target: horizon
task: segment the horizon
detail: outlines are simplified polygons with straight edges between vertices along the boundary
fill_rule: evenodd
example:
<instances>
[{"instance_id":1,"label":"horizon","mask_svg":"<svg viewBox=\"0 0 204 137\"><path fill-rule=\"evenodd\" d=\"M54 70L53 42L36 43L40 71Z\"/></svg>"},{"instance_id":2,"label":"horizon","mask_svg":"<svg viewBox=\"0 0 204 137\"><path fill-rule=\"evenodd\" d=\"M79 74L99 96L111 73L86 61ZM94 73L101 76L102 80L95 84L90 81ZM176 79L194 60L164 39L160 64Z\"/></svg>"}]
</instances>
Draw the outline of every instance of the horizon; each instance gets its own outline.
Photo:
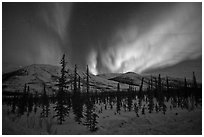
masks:
<instances>
[{"instance_id":1,"label":"horizon","mask_svg":"<svg viewBox=\"0 0 204 137\"><path fill-rule=\"evenodd\" d=\"M185 71L182 70L182 74L180 70L178 73L176 73L174 72L178 70L178 68L180 69L184 67L185 69L185 67L193 62L194 65L195 60L191 61L187 61L179 63L173 66L162 68L153 70L145 71L147 72L138 73L133 71L123 72L116 72L119 74L123 74L131 72L144 76L147 75L158 76L160 73L162 78L163 77L169 76L170 77L182 79L187 78L188 80L192 80L193 76L193 72L195 72L195 77L196 75L197 82L202 83L202 69L201 69L198 67L195 68L197 69ZM7 67L2 69L3 74L6 73L8 73L16 70L19 69L29 66L34 65L47 65L56 66L60 67L60 64L56 65L48 64L29 64L31 65L22 66L18 66L18 65L14 67L13 66L9 68ZM96 76L106 74L114 74L114 73L107 72L109 73L104 73L98 74L96 75L90 72L92 74ZM85 72L86 70L78 66L78 69L81 71ZM196 61L200 63L201 60L202 62L202 58L200 58L196 60ZM74 71L74 65L73 65L71 67ZM192 65L191 65L191 67L196 67ZM3 65L4 67L6 66L4 65ZM202 66L202 63L201 64Z\"/></svg>"}]
</instances>

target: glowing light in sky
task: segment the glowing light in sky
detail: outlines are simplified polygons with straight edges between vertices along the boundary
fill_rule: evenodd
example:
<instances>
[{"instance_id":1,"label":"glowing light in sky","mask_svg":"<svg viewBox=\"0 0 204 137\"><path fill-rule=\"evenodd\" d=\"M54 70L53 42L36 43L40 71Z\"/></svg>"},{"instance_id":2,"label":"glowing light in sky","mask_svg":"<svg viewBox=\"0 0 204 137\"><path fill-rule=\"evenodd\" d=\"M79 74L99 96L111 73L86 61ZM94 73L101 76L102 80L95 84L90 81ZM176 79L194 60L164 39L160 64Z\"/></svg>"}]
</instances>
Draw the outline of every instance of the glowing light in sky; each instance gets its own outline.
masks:
<instances>
[{"instance_id":1,"label":"glowing light in sky","mask_svg":"<svg viewBox=\"0 0 204 137\"><path fill-rule=\"evenodd\" d=\"M89 59L87 60L91 62L88 62L89 66L89 69L92 74L97 75L98 74L96 66L97 65L96 62L97 64L96 57L96 52L95 51L91 51L90 55L89 53Z\"/></svg>"},{"instance_id":2,"label":"glowing light in sky","mask_svg":"<svg viewBox=\"0 0 204 137\"><path fill-rule=\"evenodd\" d=\"M139 33L137 24L134 19L130 19L131 25L127 29L119 28L114 37L111 38L114 40L118 40L114 46L111 46L102 52L100 52L102 59L102 64L112 72L123 72L134 71L140 73L146 70L156 68L164 67L172 65L188 59L193 59L198 57L202 55L202 30L201 7L196 4L191 4L185 3L179 4L179 3L173 7L166 14L160 16L159 20L154 24L148 30L142 34ZM98 63L96 61L97 51L91 54L95 55L91 57L89 63L92 73L96 73L98 69L94 66Z\"/></svg>"}]
</instances>

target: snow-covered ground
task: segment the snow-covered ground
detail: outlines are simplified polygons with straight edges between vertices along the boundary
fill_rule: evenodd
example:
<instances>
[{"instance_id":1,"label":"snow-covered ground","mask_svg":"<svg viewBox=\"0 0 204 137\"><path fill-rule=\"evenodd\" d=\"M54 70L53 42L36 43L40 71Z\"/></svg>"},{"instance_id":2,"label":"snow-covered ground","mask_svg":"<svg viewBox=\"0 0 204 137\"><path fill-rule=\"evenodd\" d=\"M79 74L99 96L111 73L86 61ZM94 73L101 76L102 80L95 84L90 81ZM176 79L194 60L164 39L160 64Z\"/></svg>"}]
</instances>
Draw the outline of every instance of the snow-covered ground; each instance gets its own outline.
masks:
<instances>
[{"instance_id":1,"label":"snow-covered ground","mask_svg":"<svg viewBox=\"0 0 204 137\"><path fill-rule=\"evenodd\" d=\"M165 115L161 112L155 112L150 113L146 110L144 116L139 110L139 118L134 111L135 110L129 111L122 108L121 109L120 113L116 113L116 105L111 110L109 105L105 111L104 104L96 106L96 112L102 105L103 109L103 113L98 113L99 118L97 119L98 123L97 126L99 130L92 132L85 126L81 123L75 121L75 116L72 109L70 110L69 117L67 117L65 122L61 125L58 124L56 120L51 117L54 115L53 106L52 104L50 108L51 112L48 118L40 118L41 107L39 108L35 115L34 111L27 116L26 113L20 117L17 117L16 114L12 114L7 110L12 109L4 104L3 108L2 127L3 134L98 134L96 135L105 134L141 134L164 134L162 135L175 134L173 135L181 134L185 135L192 134L202 134L202 107L200 106L192 110L192 109L186 110L188 109L175 108L170 110L167 104L168 110Z\"/></svg>"},{"instance_id":2,"label":"snow-covered ground","mask_svg":"<svg viewBox=\"0 0 204 137\"><path fill-rule=\"evenodd\" d=\"M133 105L137 99L133 100L132 110L130 111L123 108L124 99L120 105L121 109L120 113L116 113L117 107L117 97L113 96L113 106L112 110L109 103L107 107L102 103L95 103L95 112L99 117L97 118L98 124L97 123L98 130L94 132L91 132L88 127L82 124L84 119L82 119L82 123L76 121L76 117L73 108L70 111L69 116L61 126L56 120L52 118L54 114L53 104L50 104L50 115L46 118L40 118L41 109L39 105L36 114L32 111L28 117L26 113L21 116L11 113L11 106L3 105L2 108L2 128L3 134L186 134L202 134L202 109L200 105L194 109L186 109L176 108L170 109L170 105L167 103L167 110L165 115L161 112L154 111L151 115L146 109L145 115L142 116L141 107L139 111L139 118L136 114ZM57 89L57 81L60 74L60 66L42 65L36 64L34 65L28 66L15 71L3 74L3 92L8 91L17 91L22 92L25 84L29 85L31 93L37 91L38 93L42 93L44 84L46 84L46 90L48 95L53 93L53 91ZM132 82L139 87L142 77L144 77L144 88L146 88L151 75L144 76L131 72L123 74L107 74L95 76L90 74L90 91L104 92L104 91L108 92L117 91L118 80L121 81L120 86L120 91L127 91L129 84L122 80L127 80ZM78 69L78 74L81 78L81 92L86 91L86 86L83 86L83 79L85 82L86 74L82 71ZM183 84L183 80L169 77L169 82ZM71 73L73 74L73 68L69 68ZM128 104L128 99L124 101ZM86 108L85 103L82 108ZM132 93L129 97L132 99ZM145 101L140 105L143 106ZM103 108L103 112L99 111ZM164 77L162 80L165 81Z\"/></svg>"}]
</instances>

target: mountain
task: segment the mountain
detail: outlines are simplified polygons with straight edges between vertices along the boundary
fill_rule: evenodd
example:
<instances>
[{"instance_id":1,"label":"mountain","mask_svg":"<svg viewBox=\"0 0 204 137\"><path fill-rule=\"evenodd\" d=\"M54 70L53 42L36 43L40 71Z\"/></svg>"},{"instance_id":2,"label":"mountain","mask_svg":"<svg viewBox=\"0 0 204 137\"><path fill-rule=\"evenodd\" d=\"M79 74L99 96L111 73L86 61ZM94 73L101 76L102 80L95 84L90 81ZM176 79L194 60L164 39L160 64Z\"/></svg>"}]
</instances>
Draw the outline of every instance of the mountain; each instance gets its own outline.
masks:
<instances>
[{"instance_id":1,"label":"mountain","mask_svg":"<svg viewBox=\"0 0 204 137\"><path fill-rule=\"evenodd\" d=\"M58 90L57 83L58 85L58 80L60 76L60 71L61 67L60 66L56 66L40 64L35 64L28 66L6 73L3 74L2 78L3 92L8 91L12 91L10 92L16 91L23 92L23 91L25 84L29 86L30 92L37 92L42 93L44 85L45 83L46 87L46 91L50 94ZM97 75L97 76L90 74L89 75L89 79L90 91L95 91L99 92L108 91L116 91L118 82L120 83L120 88L123 90L127 90L129 86L130 85L134 86L138 90L141 83L142 78L144 78L143 87L145 89L147 88L152 76L153 85L155 82L157 78L158 80L158 75L152 75L154 76L146 75L142 75L132 72L128 72L123 74L117 73L113 73ZM82 92L86 92L86 73L81 70L78 69L77 72L81 79L81 88ZM184 85L184 79L176 78L172 77L168 77L170 86L180 86ZM74 69L70 67L66 67L69 71L69 75L67 79L68 81L72 81L73 79ZM166 77L161 76L161 80L164 86L165 86L166 81ZM192 80L187 80L188 84L192 84ZM71 91L71 85L68 85L68 90Z\"/></svg>"},{"instance_id":2,"label":"mountain","mask_svg":"<svg viewBox=\"0 0 204 137\"><path fill-rule=\"evenodd\" d=\"M141 84L142 79L143 77L143 88L146 89L149 85L151 81L151 77L152 79L153 86L157 86L154 84L157 82L159 75L151 75L143 74L143 75L132 72L128 72L123 74L122 74L115 77L108 79L111 80L116 81L122 83L134 86L138 89ZM184 79L168 76L168 82L170 86L175 87L184 86ZM166 85L167 77L165 76L160 75L161 79L161 82L165 88ZM190 86L193 82L193 81L189 79L187 79L187 82ZM199 86L201 86L200 82L198 85Z\"/></svg>"},{"instance_id":3,"label":"mountain","mask_svg":"<svg viewBox=\"0 0 204 137\"><path fill-rule=\"evenodd\" d=\"M110 79L121 75L123 73L107 73L103 74L99 74L96 76L102 77L100 78Z\"/></svg>"},{"instance_id":4,"label":"mountain","mask_svg":"<svg viewBox=\"0 0 204 137\"><path fill-rule=\"evenodd\" d=\"M191 78L192 80L193 74L192 72L195 72L195 75L198 82L202 83L202 57L199 57L199 58L191 60L187 60L179 63L172 66L167 67L163 68L152 69L144 71L143 74L152 74L156 75L161 74L163 76L165 76L178 77L183 79L185 77L190 80Z\"/></svg>"},{"instance_id":5,"label":"mountain","mask_svg":"<svg viewBox=\"0 0 204 137\"><path fill-rule=\"evenodd\" d=\"M40 64L32 64L34 65L27 66L17 70L3 74L2 78L3 82L3 91L17 91L22 92L24 88L25 83L26 84L28 85L31 92L42 92L44 84L46 84L46 90L51 94L52 92L57 90L58 88L56 85L60 76L60 66L56 66ZM95 76L91 74L90 75L89 79L90 83L90 90L95 91L100 91L98 92L105 91L116 90L117 88L117 82L103 78L99 76ZM79 70L77 70L78 75L81 77L81 87L82 91L86 91L86 86L83 86L83 84L86 85L86 75L83 71ZM70 80L74 73L74 69L70 67L65 69L69 69L69 72L68 81ZM121 88L125 89L129 86L126 84L121 84ZM70 84L68 89L72 88L71 87Z\"/></svg>"},{"instance_id":6,"label":"mountain","mask_svg":"<svg viewBox=\"0 0 204 137\"><path fill-rule=\"evenodd\" d=\"M11 72L5 73L4 73L2 78L3 82L3 91L19 91L19 92L23 91L24 86L25 84L29 85L31 91L36 92L34 91L41 92L43 89L43 84L47 83L46 84L47 86L45 87L49 90L51 90L56 83L58 77L60 73L60 68L56 66L49 65L33 64L34 65L27 66L17 70Z\"/></svg>"}]
</instances>

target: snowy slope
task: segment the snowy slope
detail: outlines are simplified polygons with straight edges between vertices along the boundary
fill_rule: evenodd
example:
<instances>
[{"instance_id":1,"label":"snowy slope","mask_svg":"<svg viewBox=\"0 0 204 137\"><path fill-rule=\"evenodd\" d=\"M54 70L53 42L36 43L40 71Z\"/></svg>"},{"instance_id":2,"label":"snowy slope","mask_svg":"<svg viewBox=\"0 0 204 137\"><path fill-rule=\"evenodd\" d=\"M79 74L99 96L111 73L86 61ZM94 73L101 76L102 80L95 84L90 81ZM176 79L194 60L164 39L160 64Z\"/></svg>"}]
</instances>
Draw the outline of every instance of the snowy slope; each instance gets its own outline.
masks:
<instances>
[{"instance_id":1,"label":"snowy slope","mask_svg":"<svg viewBox=\"0 0 204 137\"><path fill-rule=\"evenodd\" d=\"M143 88L146 89L148 86L152 76L153 86L155 86L156 80L158 80L159 75L142 75L132 72L128 72L123 74L122 74L115 77L110 78L109 80L111 80L126 84L130 85L134 85L134 86L138 87L142 84L141 83L142 78L144 78L143 84ZM172 77L173 76L168 76L168 82L170 86L175 87L180 86L184 86L184 79ZM160 78L161 76L161 82L164 87L166 86L166 76L162 76L161 74ZM192 80L188 79L187 78L187 82L189 85L193 83ZM201 84L198 84L198 86L201 86Z\"/></svg>"},{"instance_id":2,"label":"snowy slope","mask_svg":"<svg viewBox=\"0 0 204 137\"><path fill-rule=\"evenodd\" d=\"M106 73L104 74L98 74L97 76L107 79L110 79L121 75L123 73Z\"/></svg>"},{"instance_id":3,"label":"snowy slope","mask_svg":"<svg viewBox=\"0 0 204 137\"><path fill-rule=\"evenodd\" d=\"M40 64L32 64L34 65L27 66L22 68L8 73L4 73L2 78L3 82L3 91L17 91L22 92L25 84L29 85L31 93L32 92L42 92L43 88L43 85L46 84L46 90L50 93L51 93L59 88L55 85L58 83L58 79L60 76L60 66L56 66ZM119 81L120 83L120 88L123 90L127 90L129 85L134 85L138 89L141 83L141 79L144 78L143 88L145 89L148 87L148 83L151 77L150 75L140 75L133 72L128 72L123 74L115 73L111 74L111 73L107 74L97 75L97 76L90 74L89 80L90 82L90 90L93 91L101 92L106 91L113 91L117 90L117 85ZM81 77L81 86L82 92L86 92L86 73L80 70L77 70L78 75ZM180 85L184 85L184 81L185 80L176 78L170 77L169 78L169 83L173 86ZM74 72L74 68L68 67L70 68L65 68L69 70L68 82L69 80L70 82L70 78L73 77ZM166 81L166 77L161 76L162 82L165 86ZM192 83L192 81L188 79L188 83ZM154 76L152 77L158 79L158 76ZM70 90L71 86L69 85L68 85ZM155 80L153 79L153 83Z\"/></svg>"},{"instance_id":4,"label":"snowy slope","mask_svg":"<svg viewBox=\"0 0 204 137\"><path fill-rule=\"evenodd\" d=\"M59 75L60 69L59 67L50 65L35 64L33 65L27 66L18 70L3 74L3 91L19 91L19 92L23 91L24 86L25 84L29 85L31 91L34 91L41 92L43 88L43 84L46 83L47 86L46 87L47 89L51 89L51 88L56 82L57 78Z\"/></svg>"},{"instance_id":5,"label":"snowy slope","mask_svg":"<svg viewBox=\"0 0 204 137\"><path fill-rule=\"evenodd\" d=\"M3 74L3 91L17 91L22 92L25 84L29 85L31 93L32 92L42 92L43 88L43 85L46 84L46 87L47 91L52 92L58 89L57 88L56 84L60 75L60 67L58 66L47 65L41 64L35 64L33 65L27 66L18 70ZM105 91L116 90L117 88L117 82L105 79L101 77L92 75L90 74L89 80L90 82L90 90L95 91ZM85 85L86 79L86 75L83 71L79 70L77 72L78 74L81 78L81 87L84 92L85 90L86 86L82 86ZM70 76L73 76L74 71L73 68L66 68L69 69L69 73L68 80L70 80ZM121 84L121 88L125 88L129 87L125 84ZM71 86L68 87L71 88Z\"/></svg>"}]
</instances>

